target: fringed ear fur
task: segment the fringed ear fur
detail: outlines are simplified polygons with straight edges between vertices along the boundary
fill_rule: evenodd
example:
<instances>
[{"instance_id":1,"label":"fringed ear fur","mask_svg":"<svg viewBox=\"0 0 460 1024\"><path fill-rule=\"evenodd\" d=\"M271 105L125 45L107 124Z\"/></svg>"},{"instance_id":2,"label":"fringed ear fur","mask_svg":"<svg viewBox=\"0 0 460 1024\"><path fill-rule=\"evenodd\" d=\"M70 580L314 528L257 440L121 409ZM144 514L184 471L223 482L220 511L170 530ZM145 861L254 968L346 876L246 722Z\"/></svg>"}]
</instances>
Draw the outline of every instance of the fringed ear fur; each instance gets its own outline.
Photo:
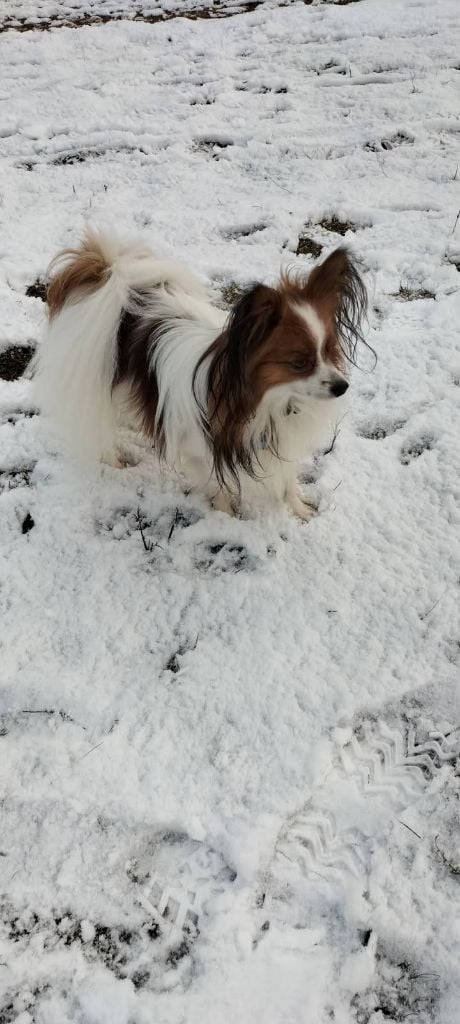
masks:
<instances>
[{"instance_id":1,"label":"fringed ear fur","mask_svg":"<svg viewBox=\"0 0 460 1024\"><path fill-rule=\"evenodd\" d=\"M227 325L222 334L216 341L208 378L208 408L205 412L205 425L212 444L215 474L222 485L229 476L237 485L239 472L243 470L254 478L256 454L245 442L245 428L253 412L254 395L251 385L251 372L260 349L281 319L282 300L278 291L260 283L250 288L238 301L230 314Z\"/></svg>"},{"instance_id":2,"label":"fringed ear fur","mask_svg":"<svg viewBox=\"0 0 460 1024\"><path fill-rule=\"evenodd\" d=\"M219 361L221 368L225 373L226 390L235 388L239 398L243 399L248 383L248 372L259 349L277 325L281 316L281 299L279 293L274 289L258 283L249 289L238 301L230 315L225 332L225 344Z\"/></svg>"},{"instance_id":3,"label":"fringed ear fur","mask_svg":"<svg viewBox=\"0 0 460 1024\"><path fill-rule=\"evenodd\" d=\"M343 353L348 360L356 365L357 344L362 343L375 354L369 345L365 342L362 332L362 326L367 310L367 291L356 262L345 247L339 247L324 262L313 269L309 276L305 289L305 298L314 305L328 307L335 321L337 331Z\"/></svg>"}]
</instances>

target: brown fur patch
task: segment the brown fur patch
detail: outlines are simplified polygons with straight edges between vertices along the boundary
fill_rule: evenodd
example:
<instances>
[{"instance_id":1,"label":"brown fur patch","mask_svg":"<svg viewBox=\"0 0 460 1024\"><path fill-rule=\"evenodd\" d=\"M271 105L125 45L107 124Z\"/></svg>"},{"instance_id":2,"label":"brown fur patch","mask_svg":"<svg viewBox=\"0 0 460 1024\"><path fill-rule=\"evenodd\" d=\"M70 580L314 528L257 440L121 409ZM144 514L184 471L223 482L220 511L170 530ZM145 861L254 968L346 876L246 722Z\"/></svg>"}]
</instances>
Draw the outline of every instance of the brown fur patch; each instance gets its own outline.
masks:
<instances>
[{"instance_id":1,"label":"brown fur patch","mask_svg":"<svg viewBox=\"0 0 460 1024\"><path fill-rule=\"evenodd\" d=\"M99 240L96 234L88 232L79 248L65 249L57 255L50 265L51 277L47 290L47 302L50 319L54 317L71 298L80 298L83 292L87 294L93 292L107 280L110 273L110 267L104 254Z\"/></svg>"},{"instance_id":2,"label":"brown fur patch","mask_svg":"<svg viewBox=\"0 0 460 1024\"><path fill-rule=\"evenodd\" d=\"M324 351L326 355L339 369L343 370L347 362L355 363L357 346L361 343L365 344L361 331L362 322L366 315L367 303L366 290L357 266L345 247L340 247L332 252L322 263L314 267L307 278L293 270L282 276L281 287L285 294L295 301L301 301L310 303L326 327L327 337Z\"/></svg>"},{"instance_id":3,"label":"brown fur patch","mask_svg":"<svg viewBox=\"0 0 460 1024\"><path fill-rule=\"evenodd\" d=\"M129 387L131 400L138 417L141 428L145 435L153 441L160 456L164 451L164 437L161 417L158 423L156 417L159 393L157 379L150 366L150 358L155 337L155 332L161 325L158 321L144 320L134 312L124 311L119 325L117 371L114 386L125 384Z\"/></svg>"},{"instance_id":4,"label":"brown fur patch","mask_svg":"<svg viewBox=\"0 0 460 1024\"><path fill-rule=\"evenodd\" d=\"M291 302L282 294L281 318L279 323L262 344L250 369L253 380L253 392L254 408L258 405L266 391L273 387L311 376L315 370L317 362L317 350L316 341L310 333L306 324L297 316Z\"/></svg>"},{"instance_id":5,"label":"brown fur patch","mask_svg":"<svg viewBox=\"0 0 460 1024\"><path fill-rule=\"evenodd\" d=\"M361 331L367 308L367 292L357 265L346 248L342 247L333 251L323 263L313 269L306 284L305 297L315 308L322 319L330 325L328 329L328 341L331 353L330 357L334 363L339 350L345 360L355 363L358 343L366 344Z\"/></svg>"},{"instance_id":6,"label":"brown fur patch","mask_svg":"<svg viewBox=\"0 0 460 1024\"><path fill-rule=\"evenodd\" d=\"M281 316L281 300L277 291L264 285L257 285L246 291L233 308L227 326L203 356L195 369L194 388L198 371L202 363L210 357L207 406L201 410L204 429L211 440L215 473L220 483L224 485L229 475L238 486L238 470L243 469L254 475L253 465L254 453L246 449L244 443L244 429L254 410L254 400L252 370L262 344L275 328Z\"/></svg>"}]
</instances>

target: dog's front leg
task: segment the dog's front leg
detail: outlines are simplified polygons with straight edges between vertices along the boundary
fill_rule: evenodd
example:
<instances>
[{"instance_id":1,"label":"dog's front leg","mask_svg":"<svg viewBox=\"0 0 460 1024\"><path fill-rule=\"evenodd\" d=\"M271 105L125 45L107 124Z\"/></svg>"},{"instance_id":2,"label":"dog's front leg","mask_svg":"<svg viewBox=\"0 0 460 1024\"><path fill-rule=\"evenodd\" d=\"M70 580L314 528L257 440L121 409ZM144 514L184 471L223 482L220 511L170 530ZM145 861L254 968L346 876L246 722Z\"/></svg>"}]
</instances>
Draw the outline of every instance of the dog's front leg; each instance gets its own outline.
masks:
<instances>
[{"instance_id":1,"label":"dog's front leg","mask_svg":"<svg viewBox=\"0 0 460 1024\"><path fill-rule=\"evenodd\" d=\"M285 500L288 506L297 517L304 521L308 521L317 513L317 509L305 502L302 497L299 484L296 476L288 483L285 494Z\"/></svg>"},{"instance_id":2,"label":"dog's front leg","mask_svg":"<svg viewBox=\"0 0 460 1024\"><path fill-rule=\"evenodd\" d=\"M226 488L220 487L209 466L205 460L197 456L187 456L183 461L183 470L193 490L197 491L205 495L210 501L215 509L231 515L235 514L232 495Z\"/></svg>"}]
</instances>

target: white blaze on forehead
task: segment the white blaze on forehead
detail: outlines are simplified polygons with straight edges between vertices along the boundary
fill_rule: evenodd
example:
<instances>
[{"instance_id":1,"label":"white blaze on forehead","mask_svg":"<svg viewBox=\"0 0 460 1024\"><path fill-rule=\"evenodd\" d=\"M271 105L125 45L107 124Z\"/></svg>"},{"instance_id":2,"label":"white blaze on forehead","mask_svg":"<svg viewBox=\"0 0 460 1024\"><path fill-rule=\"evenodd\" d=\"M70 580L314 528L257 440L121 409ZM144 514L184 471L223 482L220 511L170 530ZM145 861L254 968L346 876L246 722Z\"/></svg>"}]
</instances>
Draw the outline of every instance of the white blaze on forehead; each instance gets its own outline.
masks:
<instances>
[{"instance_id":1,"label":"white blaze on forehead","mask_svg":"<svg viewBox=\"0 0 460 1024\"><path fill-rule=\"evenodd\" d=\"M307 303L296 303L293 307L297 315L305 323L317 346L319 352L326 338L326 332L324 323L320 318L311 304Z\"/></svg>"}]
</instances>

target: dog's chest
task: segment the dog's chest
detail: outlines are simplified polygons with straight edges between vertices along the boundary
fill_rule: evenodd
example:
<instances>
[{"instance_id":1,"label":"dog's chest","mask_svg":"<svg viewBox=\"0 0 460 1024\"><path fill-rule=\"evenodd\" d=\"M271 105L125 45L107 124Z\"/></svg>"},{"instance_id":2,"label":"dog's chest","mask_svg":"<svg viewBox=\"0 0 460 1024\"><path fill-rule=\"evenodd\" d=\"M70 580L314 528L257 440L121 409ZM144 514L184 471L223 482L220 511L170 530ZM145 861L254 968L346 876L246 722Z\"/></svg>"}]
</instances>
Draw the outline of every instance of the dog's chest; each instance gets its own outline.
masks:
<instances>
[{"instance_id":1,"label":"dog's chest","mask_svg":"<svg viewBox=\"0 0 460 1024\"><path fill-rule=\"evenodd\" d=\"M260 435L260 446L262 450L276 449L280 459L291 461L298 461L318 450L324 442L331 428L330 419L318 410L319 415L313 415L311 410L304 408L294 400L290 400L277 416L270 421Z\"/></svg>"}]
</instances>

